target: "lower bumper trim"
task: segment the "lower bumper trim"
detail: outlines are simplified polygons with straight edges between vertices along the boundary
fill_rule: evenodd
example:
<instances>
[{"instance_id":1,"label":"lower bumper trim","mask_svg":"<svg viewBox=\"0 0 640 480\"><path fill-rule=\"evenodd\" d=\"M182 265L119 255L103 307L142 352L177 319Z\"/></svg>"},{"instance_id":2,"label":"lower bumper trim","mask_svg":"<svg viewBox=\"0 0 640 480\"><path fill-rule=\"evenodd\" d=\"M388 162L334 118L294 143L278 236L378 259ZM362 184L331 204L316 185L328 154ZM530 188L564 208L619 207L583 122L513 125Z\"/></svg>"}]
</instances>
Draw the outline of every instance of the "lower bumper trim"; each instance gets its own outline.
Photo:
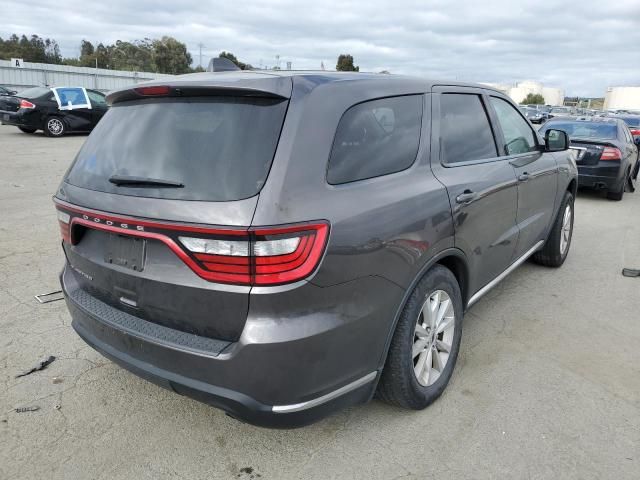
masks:
<instances>
[{"instance_id":1,"label":"lower bumper trim","mask_svg":"<svg viewBox=\"0 0 640 480\"><path fill-rule=\"evenodd\" d=\"M374 380L378 373L374 371L361 378L327 394L305 402L294 404L273 406L271 410L275 413L288 413L301 411L309 409L330 401L338 397L348 393Z\"/></svg>"}]
</instances>

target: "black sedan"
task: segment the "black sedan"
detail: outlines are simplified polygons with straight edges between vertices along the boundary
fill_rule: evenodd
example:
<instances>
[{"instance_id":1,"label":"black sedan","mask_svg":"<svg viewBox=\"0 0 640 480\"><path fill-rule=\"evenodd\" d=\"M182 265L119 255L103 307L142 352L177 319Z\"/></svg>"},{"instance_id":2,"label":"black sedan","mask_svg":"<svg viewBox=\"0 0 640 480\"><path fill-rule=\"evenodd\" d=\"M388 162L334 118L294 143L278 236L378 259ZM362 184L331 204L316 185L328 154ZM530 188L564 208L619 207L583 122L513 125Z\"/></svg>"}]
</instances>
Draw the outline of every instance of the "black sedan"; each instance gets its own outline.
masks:
<instances>
[{"instance_id":1,"label":"black sedan","mask_svg":"<svg viewBox=\"0 0 640 480\"><path fill-rule=\"evenodd\" d=\"M622 120L627 124L634 139L640 137L640 115L630 114L624 115L616 115L616 117Z\"/></svg>"},{"instance_id":2,"label":"black sedan","mask_svg":"<svg viewBox=\"0 0 640 480\"><path fill-rule=\"evenodd\" d=\"M633 181L637 177L638 169L638 145L640 139L634 139L626 124L621 119L596 117L583 117L581 118L554 118L545 123L540 130L542 136L548 129L555 129L564 131L569 135L571 147L577 154L576 160L579 176L578 180L579 186L606 190L608 199L621 200L628 184L633 191Z\"/></svg>"},{"instance_id":3,"label":"black sedan","mask_svg":"<svg viewBox=\"0 0 640 480\"><path fill-rule=\"evenodd\" d=\"M100 92L79 87L60 87L56 88L34 87L20 92L14 96L0 96L0 120L3 125L12 125L17 127L25 133L33 133L38 130L43 130L46 136L58 137L71 132L88 132L92 130L108 109L104 94Z\"/></svg>"}]
</instances>

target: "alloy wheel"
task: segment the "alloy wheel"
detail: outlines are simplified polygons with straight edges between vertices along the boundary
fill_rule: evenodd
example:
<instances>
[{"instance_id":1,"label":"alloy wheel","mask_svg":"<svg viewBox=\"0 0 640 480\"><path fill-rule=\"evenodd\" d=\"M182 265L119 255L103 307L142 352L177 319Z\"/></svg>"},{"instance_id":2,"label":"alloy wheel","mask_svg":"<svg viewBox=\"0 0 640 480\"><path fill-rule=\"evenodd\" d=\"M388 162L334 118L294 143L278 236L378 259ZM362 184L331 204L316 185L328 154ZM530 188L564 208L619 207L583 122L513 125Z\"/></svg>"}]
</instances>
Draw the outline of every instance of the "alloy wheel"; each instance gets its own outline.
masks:
<instances>
[{"instance_id":1,"label":"alloy wheel","mask_svg":"<svg viewBox=\"0 0 640 480\"><path fill-rule=\"evenodd\" d=\"M64 129L64 125L63 124L60 120L56 118L53 118L48 120L47 125L48 130L54 135L58 135L61 134Z\"/></svg>"},{"instance_id":2,"label":"alloy wheel","mask_svg":"<svg viewBox=\"0 0 640 480\"><path fill-rule=\"evenodd\" d=\"M568 204L565 209L564 213L562 226L560 238L560 250L561 256L565 254L567 250L571 236L572 209L570 204Z\"/></svg>"},{"instance_id":3,"label":"alloy wheel","mask_svg":"<svg viewBox=\"0 0 640 480\"><path fill-rule=\"evenodd\" d=\"M422 386L430 386L436 382L444 370L448 362L453 343L455 326L455 314L452 300L444 290L437 290L428 296L416 320L412 353L415 377Z\"/></svg>"}]
</instances>

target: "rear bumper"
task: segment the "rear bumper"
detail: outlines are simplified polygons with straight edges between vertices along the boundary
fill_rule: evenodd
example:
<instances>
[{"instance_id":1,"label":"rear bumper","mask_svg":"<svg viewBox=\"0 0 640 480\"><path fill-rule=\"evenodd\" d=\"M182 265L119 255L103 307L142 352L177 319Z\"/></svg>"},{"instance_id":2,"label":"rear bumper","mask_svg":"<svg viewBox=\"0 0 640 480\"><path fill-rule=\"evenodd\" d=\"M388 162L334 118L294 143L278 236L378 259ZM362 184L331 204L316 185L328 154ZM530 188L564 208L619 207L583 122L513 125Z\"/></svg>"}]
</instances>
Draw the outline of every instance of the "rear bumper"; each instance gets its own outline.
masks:
<instances>
[{"instance_id":1,"label":"rear bumper","mask_svg":"<svg viewBox=\"0 0 640 480\"><path fill-rule=\"evenodd\" d=\"M619 161L612 165L594 165L590 166L584 165L578 165L578 183L579 187L583 187L610 190L618 190L624 180L624 176Z\"/></svg>"},{"instance_id":2,"label":"rear bumper","mask_svg":"<svg viewBox=\"0 0 640 480\"><path fill-rule=\"evenodd\" d=\"M4 125L8 125L20 127L39 129L43 127L39 123L39 115L35 112L24 112L20 110L16 112L12 112L0 110L0 122Z\"/></svg>"},{"instance_id":3,"label":"rear bumper","mask_svg":"<svg viewBox=\"0 0 640 480\"><path fill-rule=\"evenodd\" d=\"M376 332L381 341L379 347L373 338L367 338L367 331L375 331L378 321L370 317L360 319L369 326L336 323L320 332L314 330L312 318L306 319L310 327L303 336L293 328L289 334L281 318L274 319L271 325L278 329L277 338L268 342L260 341L260 326L250 325L253 335L245 335L237 342L227 342L208 339L204 344L192 341L194 336L173 330L156 332L157 325L140 319L145 324L123 321L99 310L107 305L92 297L89 305L78 292L78 285L70 268L65 268L61 276L66 301L73 320L72 326L82 339L100 353L133 373L158 385L221 409L234 418L263 427L289 428L307 425L341 408L368 401L374 393L386 335ZM359 343L369 347L367 356L360 355ZM331 295L340 297L340 292L327 292ZM358 330L362 338L353 337ZM269 320L261 317L260 324Z\"/></svg>"}]
</instances>

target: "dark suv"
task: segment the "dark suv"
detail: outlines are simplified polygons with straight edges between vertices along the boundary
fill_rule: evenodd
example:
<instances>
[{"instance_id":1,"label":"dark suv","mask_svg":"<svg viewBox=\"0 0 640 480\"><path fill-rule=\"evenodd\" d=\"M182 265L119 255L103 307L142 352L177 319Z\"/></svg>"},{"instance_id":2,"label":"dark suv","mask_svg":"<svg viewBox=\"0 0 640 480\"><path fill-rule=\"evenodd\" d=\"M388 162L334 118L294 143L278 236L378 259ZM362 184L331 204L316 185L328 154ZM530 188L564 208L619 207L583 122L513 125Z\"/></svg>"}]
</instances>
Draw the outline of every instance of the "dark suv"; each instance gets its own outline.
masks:
<instances>
[{"instance_id":1,"label":"dark suv","mask_svg":"<svg viewBox=\"0 0 640 480\"><path fill-rule=\"evenodd\" d=\"M530 256L542 264L557 267L563 263L570 247L577 173L565 132L550 129L542 139L507 96L486 87L458 84L437 84L423 79L358 73L231 72L188 75L116 91L107 96L112 106L81 149L54 197L67 261L60 278L76 332L91 346L134 373L179 393L205 401L244 421L265 426L295 426L309 423L341 407L368 401L376 394L385 401L413 409L424 408L441 394L450 378L459 349L464 311Z\"/></svg>"}]
</instances>

